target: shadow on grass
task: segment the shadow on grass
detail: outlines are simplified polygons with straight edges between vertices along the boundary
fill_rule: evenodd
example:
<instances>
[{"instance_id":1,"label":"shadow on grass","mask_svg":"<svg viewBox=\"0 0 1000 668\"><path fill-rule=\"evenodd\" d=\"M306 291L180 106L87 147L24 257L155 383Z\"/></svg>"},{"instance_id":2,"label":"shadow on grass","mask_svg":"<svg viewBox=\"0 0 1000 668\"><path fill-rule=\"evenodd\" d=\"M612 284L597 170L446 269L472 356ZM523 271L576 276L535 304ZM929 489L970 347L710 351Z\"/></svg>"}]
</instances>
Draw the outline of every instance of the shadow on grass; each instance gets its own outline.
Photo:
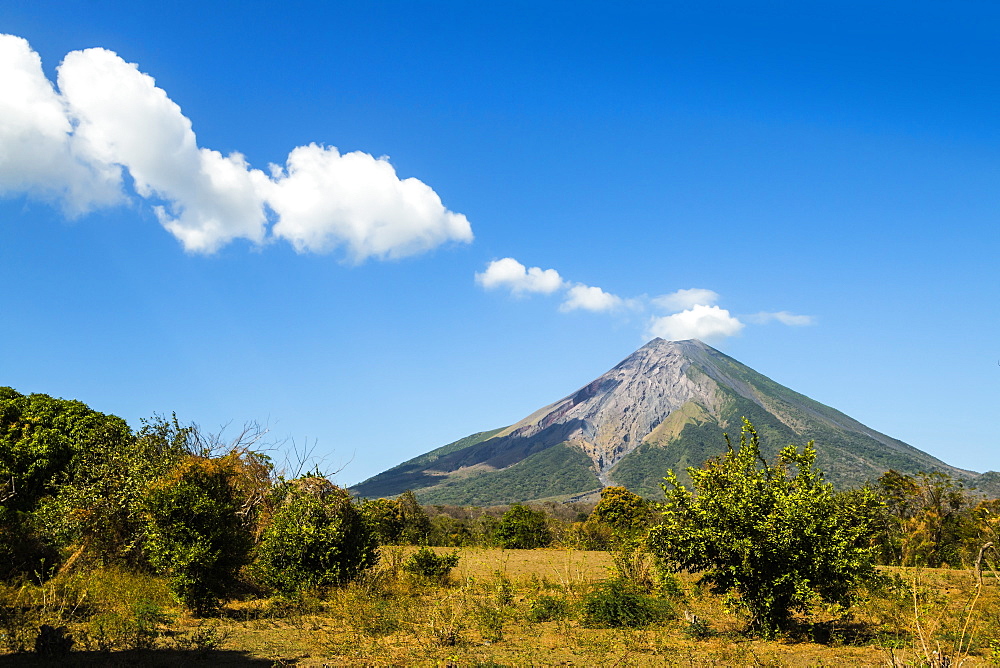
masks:
<instances>
[{"instance_id":1,"label":"shadow on grass","mask_svg":"<svg viewBox=\"0 0 1000 668\"><path fill-rule=\"evenodd\" d=\"M226 650L214 650L205 652L164 649L102 652L98 651L76 651L57 657L46 657L31 653L2 655L0 659L0 668L15 667L49 666L128 668L139 667L222 666L270 667L276 665L290 666L296 664L294 660L277 661L252 657L245 652Z\"/></svg>"}]
</instances>

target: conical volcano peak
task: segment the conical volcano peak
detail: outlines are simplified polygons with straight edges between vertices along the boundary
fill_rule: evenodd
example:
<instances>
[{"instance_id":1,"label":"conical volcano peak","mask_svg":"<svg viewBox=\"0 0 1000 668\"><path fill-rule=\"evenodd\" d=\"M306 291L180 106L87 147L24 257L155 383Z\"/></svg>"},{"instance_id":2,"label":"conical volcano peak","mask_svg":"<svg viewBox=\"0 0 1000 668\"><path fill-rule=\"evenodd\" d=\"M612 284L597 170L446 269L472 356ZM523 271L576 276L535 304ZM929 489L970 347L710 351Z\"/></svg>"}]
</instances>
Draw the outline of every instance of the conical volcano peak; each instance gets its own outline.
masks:
<instances>
[{"instance_id":1,"label":"conical volcano peak","mask_svg":"<svg viewBox=\"0 0 1000 668\"><path fill-rule=\"evenodd\" d=\"M647 342L646 344L636 351L637 353L647 349L654 349L671 348L685 350L695 348L702 349L710 347L698 339L669 340L657 337Z\"/></svg>"},{"instance_id":2,"label":"conical volcano peak","mask_svg":"<svg viewBox=\"0 0 1000 668\"><path fill-rule=\"evenodd\" d=\"M366 496L398 494L410 487L427 503L504 503L554 497L580 497L614 483L654 497L669 468L683 476L685 470L725 451L723 432L737 433L745 416L757 427L765 454L772 457L782 447L814 440L819 451L819 463L829 481L842 486L865 483L891 468L901 472L942 470L966 479L975 474L952 467L904 443L869 428L846 415L786 388L699 340L670 341L655 337L595 380L506 428L473 435L417 458L357 485L355 491Z\"/></svg>"},{"instance_id":3,"label":"conical volcano peak","mask_svg":"<svg viewBox=\"0 0 1000 668\"><path fill-rule=\"evenodd\" d=\"M667 355L671 354L687 356L697 359L701 358L707 353L721 354L720 352L698 339L670 340L655 337L629 356Z\"/></svg>"}]
</instances>

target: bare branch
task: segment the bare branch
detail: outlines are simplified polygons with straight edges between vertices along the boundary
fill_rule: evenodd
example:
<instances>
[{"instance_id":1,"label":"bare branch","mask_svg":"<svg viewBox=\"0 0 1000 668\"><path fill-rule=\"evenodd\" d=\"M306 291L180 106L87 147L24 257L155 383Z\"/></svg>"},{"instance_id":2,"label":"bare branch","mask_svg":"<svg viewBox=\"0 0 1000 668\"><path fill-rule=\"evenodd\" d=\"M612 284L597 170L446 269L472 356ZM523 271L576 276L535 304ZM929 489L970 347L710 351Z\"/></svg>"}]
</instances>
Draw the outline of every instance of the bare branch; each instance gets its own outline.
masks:
<instances>
[{"instance_id":1,"label":"bare branch","mask_svg":"<svg viewBox=\"0 0 1000 668\"><path fill-rule=\"evenodd\" d=\"M3 489L0 489L0 503L5 503L16 495L15 482L13 475L12 475L9 483L5 483Z\"/></svg>"}]
</instances>

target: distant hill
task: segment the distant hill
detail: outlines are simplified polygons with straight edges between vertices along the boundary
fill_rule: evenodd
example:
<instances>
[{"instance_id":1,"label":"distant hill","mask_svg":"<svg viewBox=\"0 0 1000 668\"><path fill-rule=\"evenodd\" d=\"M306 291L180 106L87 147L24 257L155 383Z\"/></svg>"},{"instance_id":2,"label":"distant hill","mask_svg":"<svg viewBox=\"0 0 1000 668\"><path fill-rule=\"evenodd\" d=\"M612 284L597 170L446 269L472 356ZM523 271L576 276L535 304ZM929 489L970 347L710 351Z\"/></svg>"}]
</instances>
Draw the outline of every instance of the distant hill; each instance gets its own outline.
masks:
<instances>
[{"instance_id":1,"label":"distant hill","mask_svg":"<svg viewBox=\"0 0 1000 668\"><path fill-rule=\"evenodd\" d=\"M391 496L413 488L421 502L486 505L549 498L583 498L594 495L604 486L618 484L650 497L660 496L660 481L670 468L683 476L683 471L725 451L724 430L736 441L744 415L757 427L765 455L772 458L782 446L815 440L819 465L829 481L841 488L865 483L891 468L904 473L944 471L974 486L980 474L955 468L905 443L874 430L840 412L785 387L698 340L671 342L656 338L591 383L509 427L477 433L417 457L356 485L352 491L364 497ZM997 473L982 475L984 492L1000 486Z\"/></svg>"}]
</instances>

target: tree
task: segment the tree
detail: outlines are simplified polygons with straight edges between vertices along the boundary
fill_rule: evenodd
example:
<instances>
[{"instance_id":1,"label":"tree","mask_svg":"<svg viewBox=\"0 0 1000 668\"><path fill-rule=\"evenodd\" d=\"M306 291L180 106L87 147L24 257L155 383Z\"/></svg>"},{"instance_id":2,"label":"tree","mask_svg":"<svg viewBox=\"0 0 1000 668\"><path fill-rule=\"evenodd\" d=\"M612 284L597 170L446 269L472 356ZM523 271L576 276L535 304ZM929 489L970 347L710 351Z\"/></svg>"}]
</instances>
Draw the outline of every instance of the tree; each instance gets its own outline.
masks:
<instances>
[{"instance_id":1,"label":"tree","mask_svg":"<svg viewBox=\"0 0 1000 668\"><path fill-rule=\"evenodd\" d=\"M943 472L919 473L915 476L905 475L891 470L879 477L877 489L884 501L882 548L885 560L905 566L940 567L947 564L955 566L975 558L981 544L972 510L975 500L959 482Z\"/></svg>"},{"instance_id":2,"label":"tree","mask_svg":"<svg viewBox=\"0 0 1000 668\"><path fill-rule=\"evenodd\" d=\"M406 490L395 500L402 520L402 529L399 537L401 541L407 544L426 544L430 531L430 521L429 517L417 500L416 496L412 490Z\"/></svg>"},{"instance_id":3,"label":"tree","mask_svg":"<svg viewBox=\"0 0 1000 668\"><path fill-rule=\"evenodd\" d=\"M360 510L365 519L373 529L380 544L427 544L431 530L431 522L427 513L420 504L412 490L407 490L394 499L368 499L363 502Z\"/></svg>"},{"instance_id":4,"label":"tree","mask_svg":"<svg viewBox=\"0 0 1000 668\"><path fill-rule=\"evenodd\" d=\"M611 528L617 538L624 539L635 538L647 529L652 518L652 511L651 504L645 499L635 494L624 487L614 486L604 488L601 492L600 500L591 514L590 519Z\"/></svg>"},{"instance_id":5,"label":"tree","mask_svg":"<svg viewBox=\"0 0 1000 668\"><path fill-rule=\"evenodd\" d=\"M793 612L806 612L813 604L833 604L845 609L851 605L859 587L876 576L873 558L877 496L868 489L854 494L848 507L815 467L816 452L810 442L801 452L792 445L780 450L777 463L770 465L761 456L758 436L752 425L744 418L738 450L734 450L727 435L728 452L699 468L687 468L694 490L686 489L671 470L664 485L663 523L649 530L648 547L661 563L674 569L701 573L700 581L749 613L748 632L768 636L791 627Z\"/></svg>"},{"instance_id":6,"label":"tree","mask_svg":"<svg viewBox=\"0 0 1000 668\"><path fill-rule=\"evenodd\" d=\"M399 544L405 525L405 521L399 503L393 499L379 498L366 500L361 504L360 511L362 516L374 533L379 544L384 545Z\"/></svg>"},{"instance_id":7,"label":"tree","mask_svg":"<svg viewBox=\"0 0 1000 668\"><path fill-rule=\"evenodd\" d=\"M494 536L499 545L506 549L531 549L548 545L551 540L551 534L547 525L545 513L520 504L515 504L508 509L501 518L495 530Z\"/></svg>"},{"instance_id":8,"label":"tree","mask_svg":"<svg viewBox=\"0 0 1000 668\"><path fill-rule=\"evenodd\" d=\"M38 524L44 527L46 535L61 547L74 547L74 555L90 552L93 556L103 561L122 559L136 565L141 561L141 537L144 524L141 503L150 485L176 465L187 454L195 428L181 426L174 415L170 421L158 416L146 422L138 434L124 438L115 438L77 451L67 468L55 477L53 494L42 499L35 514Z\"/></svg>"},{"instance_id":9,"label":"tree","mask_svg":"<svg viewBox=\"0 0 1000 668\"><path fill-rule=\"evenodd\" d=\"M170 588L177 599L199 615L212 612L236 590L238 570L248 562L252 545L253 507L248 504L247 481L260 478L256 469L267 466L249 453L233 452L226 456L214 458L188 455L175 468L152 485L144 498L146 525L146 547L150 561L157 570L167 576Z\"/></svg>"},{"instance_id":10,"label":"tree","mask_svg":"<svg viewBox=\"0 0 1000 668\"><path fill-rule=\"evenodd\" d=\"M269 523L264 529L256 553L254 570L262 583L286 595L295 595L304 591L341 584L354 579L363 571L378 562L376 535L354 505L347 491L334 485L326 478L310 475L286 483L282 492L282 498Z\"/></svg>"},{"instance_id":11,"label":"tree","mask_svg":"<svg viewBox=\"0 0 1000 668\"><path fill-rule=\"evenodd\" d=\"M32 511L39 499L53 491L56 477L70 468L73 459L79 452L104 449L109 445L130 440L131 432L126 422L120 418L94 411L80 401L58 399L44 394L23 395L8 387L0 387L0 480L6 491L0 493L5 507L18 511Z\"/></svg>"},{"instance_id":12,"label":"tree","mask_svg":"<svg viewBox=\"0 0 1000 668\"><path fill-rule=\"evenodd\" d=\"M58 561L57 548L65 545L45 514L38 510L71 479L88 473L85 461L93 456L127 447L132 439L131 431L121 418L94 411L81 402L54 398L43 394L23 395L8 387L0 387L0 578L36 569L42 559L50 566Z\"/></svg>"}]
</instances>

